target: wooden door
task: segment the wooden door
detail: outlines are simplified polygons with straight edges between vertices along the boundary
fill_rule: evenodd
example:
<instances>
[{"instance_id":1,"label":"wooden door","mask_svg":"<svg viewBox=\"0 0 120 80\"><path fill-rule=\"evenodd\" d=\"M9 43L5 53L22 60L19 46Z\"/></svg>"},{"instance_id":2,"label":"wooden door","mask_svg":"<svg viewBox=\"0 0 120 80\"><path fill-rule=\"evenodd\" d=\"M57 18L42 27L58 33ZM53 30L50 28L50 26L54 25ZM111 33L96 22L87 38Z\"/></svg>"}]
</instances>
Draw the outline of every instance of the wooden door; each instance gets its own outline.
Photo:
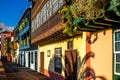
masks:
<instances>
[{"instance_id":1,"label":"wooden door","mask_svg":"<svg viewBox=\"0 0 120 80\"><path fill-rule=\"evenodd\" d=\"M37 51L35 51L35 70L37 70Z\"/></svg>"},{"instance_id":2,"label":"wooden door","mask_svg":"<svg viewBox=\"0 0 120 80\"><path fill-rule=\"evenodd\" d=\"M43 73L44 73L44 52L41 52L40 55L40 72Z\"/></svg>"},{"instance_id":3,"label":"wooden door","mask_svg":"<svg viewBox=\"0 0 120 80\"><path fill-rule=\"evenodd\" d=\"M64 80L77 80L77 50L68 50L66 51L65 52L65 73L66 79Z\"/></svg>"}]
</instances>

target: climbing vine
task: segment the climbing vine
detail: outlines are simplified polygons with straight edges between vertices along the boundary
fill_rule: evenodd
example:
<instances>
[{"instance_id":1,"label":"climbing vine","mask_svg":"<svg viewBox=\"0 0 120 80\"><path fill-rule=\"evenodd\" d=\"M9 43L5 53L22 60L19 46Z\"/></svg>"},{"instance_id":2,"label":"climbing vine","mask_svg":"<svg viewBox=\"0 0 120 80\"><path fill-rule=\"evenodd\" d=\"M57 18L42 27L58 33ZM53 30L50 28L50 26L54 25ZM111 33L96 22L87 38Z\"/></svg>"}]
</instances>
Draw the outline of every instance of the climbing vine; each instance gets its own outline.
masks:
<instances>
[{"instance_id":1,"label":"climbing vine","mask_svg":"<svg viewBox=\"0 0 120 80\"><path fill-rule=\"evenodd\" d=\"M62 17L65 21L63 25L64 30L63 31L63 32L68 34L68 35L72 36L72 13L70 9L70 5L68 5L69 1L68 2L64 0L65 4L61 10L60 13L64 14L63 15Z\"/></svg>"}]
</instances>

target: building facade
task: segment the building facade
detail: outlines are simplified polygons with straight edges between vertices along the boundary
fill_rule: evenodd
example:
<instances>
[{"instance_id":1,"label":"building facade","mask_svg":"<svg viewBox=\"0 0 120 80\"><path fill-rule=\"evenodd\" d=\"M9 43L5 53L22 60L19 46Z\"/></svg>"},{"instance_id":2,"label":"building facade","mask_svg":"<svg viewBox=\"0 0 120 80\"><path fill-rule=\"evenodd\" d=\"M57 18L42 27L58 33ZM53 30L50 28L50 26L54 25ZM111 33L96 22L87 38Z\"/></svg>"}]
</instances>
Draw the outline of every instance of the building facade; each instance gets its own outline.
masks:
<instances>
[{"instance_id":1,"label":"building facade","mask_svg":"<svg viewBox=\"0 0 120 80\"><path fill-rule=\"evenodd\" d=\"M119 63L119 35L120 15L116 14L114 10L109 10L105 12L105 17L99 18L94 21L95 22L90 22L84 25L78 24L81 26L78 30L78 32L74 32L72 37L67 35L63 33L63 24L64 24L66 20L61 18L62 16L63 15L59 13L59 11L65 4L63 0L28 0L32 2L31 19L31 44L37 46L38 46L38 55L37 53L38 59L38 64L37 71L44 74L49 77L53 80L78 80L85 77L88 80L90 80L90 78L97 79L112 80L119 79L120 74ZM72 3L71 1L70 4Z\"/></svg>"},{"instance_id":2,"label":"building facade","mask_svg":"<svg viewBox=\"0 0 120 80\"><path fill-rule=\"evenodd\" d=\"M85 43L86 43L85 39L86 39L85 37L86 33L82 33L82 32L75 33L73 37L68 36L67 34L63 34L63 30L62 25L64 21L61 17L62 15L58 13L58 9L59 11L62 6L63 6L64 2L63 0L43 0L41 1L37 0L34 2L33 0L33 5L31 13L31 44L34 45L38 46L38 66L37 71L46 75L47 76L48 76L53 80L57 79L58 80L63 80L66 78L68 78L73 75L76 80L77 78L77 55L78 57L80 52L82 57L83 58L86 52ZM73 62L72 58L74 58L74 67L71 68L73 69L70 69L72 73L73 74L69 74L67 71L67 68L68 70L71 64L73 66L73 63L68 63L72 60ZM85 34L85 35L82 36L82 34ZM71 52L72 56L70 54ZM74 69L74 72L73 70Z\"/></svg>"},{"instance_id":3,"label":"building facade","mask_svg":"<svg viewBox=\"0 0 120 80\"><path fill-rule=\"evenodd\" d=\"M9 27L4 25L4 23L0 23L0 60L2 56L5 56L5 45L6 39L11 39L9 40L11 43L12 32L14 28L15 27Z\"/></svg>"},{"instance_id":4,"label":"building facade","mask_svg":"<svg viewBox=\"0 0 120 80\"><path fill-rule=\"evenodd\" d=\"M19 31L17 26L13 31L13 42L12 40L13 49L12 62L19 64L18 63L19 50Z\"/></svg>"},{"instance_id":5,"label":"building facade","mask_svg":"<svg viewBox=\"0 0 120 80\"><path fill-rule=\"evenodd\" d=\"M31 29L31 17L30 19L31 13L31 8L27 8L24 12L20 19L18 23L18 34L19 38L18 36L19 46L19 56L18 54L19 58L18 56L18 62L20 65L28 67L34 70L36 70L37 64L35 59L37 58L36 53L37 55L36 47L33 46L32 48L30 41L31 37L30 35Z\"/></svg>"}]
</instances>

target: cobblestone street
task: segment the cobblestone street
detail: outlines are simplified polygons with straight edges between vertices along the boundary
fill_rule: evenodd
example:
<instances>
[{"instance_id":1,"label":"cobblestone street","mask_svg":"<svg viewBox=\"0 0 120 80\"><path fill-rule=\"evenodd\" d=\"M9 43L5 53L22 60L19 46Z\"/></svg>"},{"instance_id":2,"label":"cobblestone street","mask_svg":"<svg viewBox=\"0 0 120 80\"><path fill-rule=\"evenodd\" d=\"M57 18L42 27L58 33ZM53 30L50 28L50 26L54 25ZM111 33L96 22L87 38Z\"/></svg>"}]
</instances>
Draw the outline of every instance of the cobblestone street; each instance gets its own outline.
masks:
<instances>
[{"instance_id":1,"label":"cobblestone street","mask_svg":"<svg viewBox=\"0 0 120 80\"><path fill-rule=\"evenodd\" d=\"M1 62L0 60L0 80L51 80L45 76L44 75L32 70L28 68L23 67L13 63L5 61L3 61Z\"/></svg>"}]
</instances>

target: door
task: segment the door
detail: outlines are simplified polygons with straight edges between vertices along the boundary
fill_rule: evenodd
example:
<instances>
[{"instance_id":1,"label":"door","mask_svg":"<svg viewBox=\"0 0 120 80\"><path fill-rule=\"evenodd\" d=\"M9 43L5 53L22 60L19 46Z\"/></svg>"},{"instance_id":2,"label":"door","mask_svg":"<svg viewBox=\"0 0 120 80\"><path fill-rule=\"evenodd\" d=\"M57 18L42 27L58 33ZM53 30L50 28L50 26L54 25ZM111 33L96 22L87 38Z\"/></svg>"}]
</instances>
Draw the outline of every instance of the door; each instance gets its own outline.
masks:
<instances>
[{"instance_id":1,"label":"door","mask_svg":"<svg viewBox=\"0 0 120 80\"><path fill-rule=\"evenodd\" d=\"M22 65L22 54L20 50L19 59L19 64Z\"/></svg>"},{"instance_id":2,"label":"door","mask_svg":"<svg viewBox=\"0 0 120 80\"><path fill-rule=\"evenodd\" d=\"M68 50L66 51L65 52L65 75L66 79L64 80L77 80L77 50Z\"/></svg>"},{"instance_id":3,"label":"door","mask_svg":"<svg viewBox=\"0 0 120 80\"><path fill-rule=\"evenodd\" d=\"M30 67L30 52L28 52L28 67Z\"/></svg>"},{"instance_id":4,"label":"door","mask_svg":"<svg viewBox=\"0 0 120 80\"><path fill-rule=\"evenodd\" d=\"M37 51L35 51L35 70L37 70Z\"/></svg>"},{"instance_id":5,"label":"door","mask_svg":"<svg viewBox=\"0 0 120 80\"><path fill-rule=\"evenodd\" d=\"M44 52L40 52L40 72L43 73L44 73Z\"/></svg>"},{"instance_id":6,"label":"door","mask_svg":"<svg viewBox=\"0 0 120 80\"><path fill-rule=\"evenodd\" d=\"M26 60L25 51L23 55L24 57L24 62L23 66L25 67L26 63Z\"/></svg>"}]
</instances>

